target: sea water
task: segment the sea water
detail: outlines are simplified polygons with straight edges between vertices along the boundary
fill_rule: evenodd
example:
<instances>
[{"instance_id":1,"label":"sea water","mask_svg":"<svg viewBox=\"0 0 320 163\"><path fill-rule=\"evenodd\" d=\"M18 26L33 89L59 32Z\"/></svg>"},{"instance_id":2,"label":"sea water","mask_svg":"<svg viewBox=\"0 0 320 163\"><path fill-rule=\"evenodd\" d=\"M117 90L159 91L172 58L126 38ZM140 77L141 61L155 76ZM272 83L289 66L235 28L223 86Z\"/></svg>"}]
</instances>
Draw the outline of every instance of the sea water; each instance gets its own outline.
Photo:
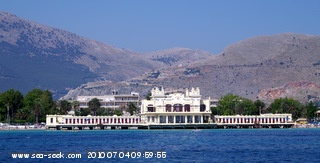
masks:
<instances>
[{"instance_id":1,"label":"sea water","mask_svg":"<svg viewBox=\"0 0 320 163\"><path fill-rule=\"evenodd\" d=\"M320 162L320 129L212 129L210 130L104 130L97 130L72 132L64 131L0 131L0 162Z\"/></svg>"}]
</instances>

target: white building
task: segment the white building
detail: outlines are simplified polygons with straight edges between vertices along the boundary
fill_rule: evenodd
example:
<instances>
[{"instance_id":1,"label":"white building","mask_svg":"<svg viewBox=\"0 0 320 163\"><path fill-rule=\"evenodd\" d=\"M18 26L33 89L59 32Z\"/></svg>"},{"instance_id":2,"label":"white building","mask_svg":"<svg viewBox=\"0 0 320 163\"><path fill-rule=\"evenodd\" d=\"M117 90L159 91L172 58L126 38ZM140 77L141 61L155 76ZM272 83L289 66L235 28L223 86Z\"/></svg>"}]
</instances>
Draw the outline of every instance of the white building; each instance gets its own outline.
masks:
<instances>
[{"instance_id":1,"label":"white building","mask_svg":"<svg viewBox=\"0 0 320 163\"><path fill-rule=\"evenodd\" d=\"M252 124L256 123L263 124L270 124L289 123L293 123L292 116L292 114L263 114L259 115L241 115L223 116L215 115L215 120L217 124L247 124L251 123Z\"/></svg>"},{"instance_id":2,"label":"white building","mask_svg":"<svg viewBox=\"0 0 320 163\"><path fill-rule=\"evenodd\" d=\"M191 90L185 88L185 94L181 93L177 93L165 94L164 88L158 88L156 87L151 90L151 99L149 100L146 99L141 101L141 116L142 120L148 124L156 125L158 124L162 125L169 124L167 125L182 124L207 124L211 122L210 99L201 99L200 90L199 88L191 88Z\"/></svg>"},{"instance_id":3,"label":"white building","mask_svg":"<svg viewBox=\"0 0 320 163\"><path fill-rule=\"evenodd\" d=\"M141 120L139 116L92 116L90 115L86 116L82 116L62 115L47 115L46 118L46 127L49 128L55 128L59 127L64 128L73 128L77 127L82 129L85 127L90 127L92 128L98 126L105 128L111 128L116 126L120 126L124 125L128 127L136 126L141 124Z\"/></svg>"},{"instance_id":4,"label":"white building","mask_svg":"<svg viewBox=\"0 0 320 163\"><path fill-rule=\"evenodd\" d=\"M126 106L129 103L133 103L137 105L135 106L139 106L140 102L140 100L139 93L133 92L130 93L132 94L126 94L120 95L116 92L114 92L113 95L95 96L78 96L76 99L79 103L80 108L88 108L88 105L89 101L95 98L97 98L100 102L101 107L106 108L110 108L114 109L118 108L122 105Z\"/></svg>"},{"instance_id":5,"label":"white building","mask_svg":"<svg viewBox=\"0 0 320 163\"><path fill-rule=\"evenodd\" d=\"M277 127L281 127L279 128L288 127L292 127L294 124L292 117L292 114L263 114L259 115L236 115L222 116L218 115L214 116L215 122L218 126L226 126L224 127L231 126L237 126L238 128L243 126L252 127L270 127L268 128Z\"/></svg>"},{"instance_id":6,"label":"white building","mask_svg":"<svg viewBox=\"0 0 320 163\"><path fill-rule=\"evenodd\" d=\"M172 127L179 126L195 127L195 126L213 124L211 118L210 99L201 100L200 90L197 88L186 89L185 94L181 93L177 93L165 94L164 88L153 88L151 91L151 100L141 100L141 116L83 116L61 115L47 115L46 124L47 122L47 128L80 128L82 129L87 127L91 128L99 126L101 128L118 128L116 127L124 128L133 127L148 128L152 128L156 126L168 126ZM129 95L99 96L79 96L77 100L79 101L82 107L88 107L88 103L91 99L95 98L99 99L102 107L108 107L115 108L121 104L138 100L139 95L134 94Z\"/></svg>"},{"instance_id":7,"label":"white building","mask_svg":"<svg viewBox=\"0 0 320 163\"><path fill-rule=\"evenodd\" d=\"M46 123L48 128L53 128L60 129L65 128L72 129L77 128L81 129L88 128L97 128L104 129L133 128L150 129L175 128L222 128L235 127L242 128L267 127L271 128L276 127L276 128L293 127L292 114L272 114L250 115L241 115L223 116L215 115L213 122L211 113L210 106L215 106L218 102L217 100L201 99L200 89L198 88L185 89L185 93L178 92L166 93L164 89L155 87L151 91L151 96L149 100L145 99L141 101L141 114L133 116L90 116L54 115L47 115ZM120 105L120 103L116 104L116 102L120 102L125 103L134 101L140 98L135 93L128 96L79 96L78 100L84 103L90 101L90 98L99 98L103 107L110 107L109 103L116 107ZM87 103L86 104L81 107L87 107Z\"/></svg>"}]
</instances>

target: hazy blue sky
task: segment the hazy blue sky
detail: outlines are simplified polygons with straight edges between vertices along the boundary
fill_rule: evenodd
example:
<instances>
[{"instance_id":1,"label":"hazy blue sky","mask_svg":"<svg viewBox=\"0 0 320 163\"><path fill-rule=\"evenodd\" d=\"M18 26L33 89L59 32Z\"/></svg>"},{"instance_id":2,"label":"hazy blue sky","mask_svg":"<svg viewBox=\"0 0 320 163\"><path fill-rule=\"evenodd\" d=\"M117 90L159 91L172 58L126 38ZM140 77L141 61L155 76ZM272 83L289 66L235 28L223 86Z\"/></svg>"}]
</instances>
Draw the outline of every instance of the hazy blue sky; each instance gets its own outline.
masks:
<instances>
[{"instance_id":1,"label":"hazy blue sky","mask_svg":"<svg viewBox=\"0 0 320 163\"><path fill-rule=\"evenodd\" d=\"M103 42L116 47L129 49L139 52L145 52L158 50L175 47L185 47L195 49L199 49L211 52L215 54L222 52L225 47L238 41L246 39L255 36L276 34L289 32L316 35L320 35L320 1L316 0L301 1L293 0L270 0L266 1L250 0L223 0L219 1L211 0L114 0L52 0L48 1L44 0L0 0L0 10L5 11L35 22L59 28L93 39Z\"/></svg>"}]
</instances>

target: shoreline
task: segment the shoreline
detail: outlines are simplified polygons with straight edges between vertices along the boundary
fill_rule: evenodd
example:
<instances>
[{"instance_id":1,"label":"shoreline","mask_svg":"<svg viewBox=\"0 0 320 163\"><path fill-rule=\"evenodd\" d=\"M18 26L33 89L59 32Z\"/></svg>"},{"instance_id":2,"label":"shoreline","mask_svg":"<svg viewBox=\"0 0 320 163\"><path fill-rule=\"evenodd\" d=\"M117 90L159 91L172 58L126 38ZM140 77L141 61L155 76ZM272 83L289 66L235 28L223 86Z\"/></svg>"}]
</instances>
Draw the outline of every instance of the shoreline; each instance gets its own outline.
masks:
<instances>
[{"instance_id":1,"label":"shoreline","mask_svg":"<svg viewBox=\"0 0 320 163\"><path fill-rule=\"evenodd\" d=\"M15 126L11 125L9 126L0 126L0 131L3 130L46 130L45 126L39 125L41 126L27 125L23 125Z\"/></svg>"},{"instance_id":2,"label":"shoreline","mask_svg":"<svg viewBox=\"0 0 320 163\"><path fill-rule=\"evenodd\" d=\"M0 125L0 131L3 130L51 130L47 128L46 127L45 125L16 125L18 126L10 125L11 126L6 125L2 125L1 127ZM320 124L315 124L310 123L306 124L295 124L290 128L320 128ZM211 128L206 128L209 129ZM215 127L214 129L216 129Z\"/></svg>"},{"instance_id":3,"label":"shoreline","mask_svg":"<svg viewBox=\"0 0 320 163\"><path fill-rule=\"evenodd\" d=\"M77 131L112 131L112 130L77 130L54 130L46 129L45 127L39 128L4 128L0 127L0 132L3 131L71 131L69 132L74 131L74 132ZM301 125L301 126L296 125L290 128L282 128L285 129L317 129L319 128L320 130L320 126L312 126L308 125L308 126ZM239 128L230 128L224 129L222 128L218 129L214 128L210 129L209 128L207 129L200 129L203 130L234 130ZM257 129L259 130L262 128L240 128L240 130L244 130L248 129L253 130ZM154 130L175 130L173 129L151 129ZM195 130L193 129L175 129L178 130ZM283 129L281 128L265 128L268 129ZM115 130L118 131L129 131L127 130ZM139 130L147 130L145 129L136 129Z\"/></svg>"}]
</instances>

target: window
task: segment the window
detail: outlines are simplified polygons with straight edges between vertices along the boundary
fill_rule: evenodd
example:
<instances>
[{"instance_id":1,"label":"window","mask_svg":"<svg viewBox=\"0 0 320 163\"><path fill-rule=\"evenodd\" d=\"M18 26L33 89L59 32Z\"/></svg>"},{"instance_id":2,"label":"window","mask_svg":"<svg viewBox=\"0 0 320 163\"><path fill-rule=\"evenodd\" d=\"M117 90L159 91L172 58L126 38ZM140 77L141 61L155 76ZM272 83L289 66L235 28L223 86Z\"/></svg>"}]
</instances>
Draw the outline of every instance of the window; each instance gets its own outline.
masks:
<instances>
[{"instance_id":1,"label":"window","mask_svg":"<svg viewBox=\"0 0 320 163\"><path fill-rule=\"evenodd\" d=\"M187 116L187 123L193 123L192 116Z\"/></svg>"},{"instance_id":2,"label":"window","mask_svg":"<svg viewBox=\"0 0 320 163\"><path fill-rule=\"evenodd\" d=\"M166 116L160 116L160 123L166 123Z\"/></svg>"},{"instance_id":3,"label":"window","mask_svg":"<svg viewBox=\"0 0 320 163\"><path fill-rule=\"evenodd\" d=\"M200 116L196 115L195 118L195 123L200 123Z\"/></svg>"},{"instance_id":4,"label":"window","mask_svg":"<svg viewBox=\"0 0 320 163\"><path fill-rule=\"evenodd\" d=\"M184 111L186 112L190 112L190 105L188 104L187 103L184 107Z\"/></svg>"},{"instance_id":5,"label":"window","mask_svg":"<svg viewBox=\"0 0 320 163\"><path fill-rule=\"evenodd\" d=\"M174 117L172 116L168 116L168 123L174 123Z\"/></svg>"},{"instance_id":6,"label":"window","mask_svg":"<svg viewBox=\"0 0 320 163\"><path fill-rule=\"evenodd\" d=\"M80 102L79 105L80 106L86 106L88 105L84 102Z\"/></svg>"},{"instance_id":7,"label":"window","mask_svg":"<svg viewBox=\"0 0 320 163\"><path fill-rule=\"evenodd\" d=\"M208 123L209 121L209 116L203 116L203 123Z\"/></svg>"},{"instance_id":8,"label":"window","mask_svg":"<svg viewBox=\"0 0 320 163\"><path fill-rule=\"evenodd\" d=\"M148 107L148 112L154 112L154 108L152 107Z\"/></svg>"},{"instance_id":9,"label":"window","mask_svg":"<svg viewBox=\"0 0 320 163\"><path fill-rule=\"evenodd\" d=\"M200 112L204 112L206 109L206 105L202 104L200 106Z\"/></svg>"},{"instance_id":10,"label":"window","mask_svg":"<svg viewBox=\"0 0 320 163\"><path fill-rule=\"evenodd\" d=\"M185 116L181 116L180 121L182 122L180 123L185 123Z\"/></svg>"},{"instance_id":11,"label":"window","mask_svg":"<svg viewBox=\"0 0 320 163\"><path fill-rule=\"evenodd\" d=\"M53 123L53 118L50 118L50 123Z\"/></svg>"},{"instance_id":12,"label":"window","mask_svg":"<svg viewBox=\"0 0 320 163\"><path fill-rule=\"evenodd\" d=\"M174 104L174 111L177 112L182 112L182 104Z\"/></svg>"},{"instance_id":13,"label":"window","mask_svg":"<svg viewBox=\"0 0 320 163\"><path fill-rule=\"evenodd\" d=\"M185 116L176 116L176 122L174 123L185 123Z\"/></svg>"},{"instance_id":14,"label":"window","mask_svg":"<svg viewBox=\"0 0 320 163\"><path fill-rule=\"evenodd\" d=\"M152 104L150 104L147 106L148 112L155 112L155 109Z\"/></svg>"},{"instance_id":15,"label":"window","mask_svg":"<svg viewBox=\"0 0 320 163\"><path fill-rule=\"evenodd\" d=\"M167 104L166 107L166 112L171 112L171 107L173 107L169 104Z\"/></svg>"},{"instance_id":16,"label":"window","mask_svg":"<svg viewBox=\"0 0 320 163\"><path fill-rule=\"evenodd\" d=\"M174 123L181 123L181 117L180 116L176 116L176 122Z\"/></svg>"}]
</instances>

